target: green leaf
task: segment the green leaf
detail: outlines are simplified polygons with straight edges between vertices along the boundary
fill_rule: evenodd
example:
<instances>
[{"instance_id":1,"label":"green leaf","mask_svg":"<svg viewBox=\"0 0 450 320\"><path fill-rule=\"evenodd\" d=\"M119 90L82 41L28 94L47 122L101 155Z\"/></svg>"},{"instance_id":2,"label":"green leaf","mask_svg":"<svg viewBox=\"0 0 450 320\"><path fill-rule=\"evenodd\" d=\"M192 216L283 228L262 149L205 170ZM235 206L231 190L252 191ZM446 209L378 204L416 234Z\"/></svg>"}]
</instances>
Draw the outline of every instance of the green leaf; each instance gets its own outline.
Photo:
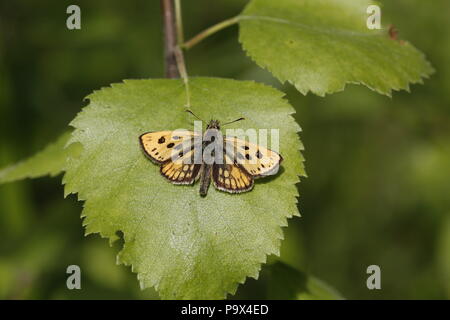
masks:
<instances>
[{"instance_id":1,"label":"green leaf","mask_svg":"<svg viewBox=\"0 0 450 320\"><path fill-rule=\"evenodd\" d=\"M387 30L368 30L366 23L369 16L366 12L368 6L375 2L364 0L252 0L245 9L240 17L240 40L244 49L253 60L260 66L267 69L282 82L289 81L302 93L306 94L310 91L320 96L343 90L347 83L362 84L382 94L391 95L392 90L409 90L409 84L422 83L422 77L427 77L434 71L422 53L407 42L391 39Z\"/></svg>"},{"instance_id":2,"label":"green leaf","mask_svg":"<svg viewBox=\"0 0 450 320\"><path fill-rule=\"evenodd\" d=\"M304 173L300 151L302 146L298 137L299 127L291 116L294 110L282 97L282 93L270 87L255 83L211 78L195 78L190 81L192 110L203 119L232 120L242 116L247 120L228 126L232 128L280 129L280 151L285 159L278 176L259 180L251 192L232 195L215 190L212 185L206 198L199 197L199 186L178 186L170 184L160 175L158 166L148 160L140 149L138 138L143 132L184 128L192 130L193 117L184 111L185 93L182 80L129 80L95 92L89 96L90 103L71 124L76 128L71 141L83 144L83 153L79 158L70 160L64 180L67 193L78 193L80 200L86 200L83 213L87 234L96 233L115 241L119 230L123 234L124 246L117 260L131 267L137 274L142 288L154 286L165 299L177 298L208 299L225 298L227 293L234 293L239 283L243 283L247 276L256 277L268 254L279 254L280 241L283 237L281 227L287 225L287 218L298 214L296 184Z\"/></svg>"},{"instance_id":3,"label":"green leaf","mask_svg":"<svg viewBox=\"0 0 450 320\"><path fill-rule=\"evenodd\" d=\"M268 282L268 299L291 300L340 300L344 298L336 290L317 278L306 274L288 265L278 261L270 266L267 274Z\"/></svg>"},{"instance_id":4,"label":"green leaf","mask_svg":"<svg viewBox=\"0 0 450 320\"><path fill-rule=\"evenodd\" d=\"M27 178L35 178L49 175L53 177L59 174L63 171L66 159L70 153L73 157L77 153L80 146L71 145L65 148L66 144L70 137L70 133L68 132L60 136L54 143L50 144L40 152L26 160L0 170L0 184L19 180Z\"/></svg>"}]
</instances>

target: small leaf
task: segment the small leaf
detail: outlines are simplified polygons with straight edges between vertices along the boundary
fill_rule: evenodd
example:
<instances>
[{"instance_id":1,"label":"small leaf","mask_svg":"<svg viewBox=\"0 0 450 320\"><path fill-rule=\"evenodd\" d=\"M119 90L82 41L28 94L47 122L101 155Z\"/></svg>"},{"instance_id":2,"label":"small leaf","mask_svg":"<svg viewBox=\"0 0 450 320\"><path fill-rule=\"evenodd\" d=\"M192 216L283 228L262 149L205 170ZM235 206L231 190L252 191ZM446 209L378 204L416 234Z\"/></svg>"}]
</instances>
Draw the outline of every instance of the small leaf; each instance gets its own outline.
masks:
<instances>
[{"instance_id":1,"label":"small leaf","mask_svg":"<svg viewBox=\"0 0 450 320\"><path fill-rule=\"evenodd\" d=\"M269 266L268 275L267 273L268 283L268 299L293 300L341 300L343 298L337 291L326 284L322 281L310 275L308 275L279 261Z\"/></svg>"},{"instance_id":2,"label":"small leaf","mask_svg":"<svg viewBox=\"0 0 450 320\"><path fill-rule=\"evenodd\" d=\"M65 148L66 144L70 137L70 133L68 132L60 136L54 143L50 144L40 152L26 160L0 170L0 184L28 178L35 178L49 175L53 177L59 174L63 171L66 159L69 154L73 155L77 152L76 149L79 148L74 145Z\"/></svg>"},{"instance_id":3,"label":"small leaf","mask_svg":"<svg viewBox=\"0 0 450 320\"><path fill-rule=\"evenodd\" d=\"M247 276L256 277L268 254L278 254L282 232L281 227L287 224L287 218L298 214L296 184L304 173L300 151L302 147L297 134L299 127L291 116L294 110L282 97L283 93L258 83L209 78L195 78L190 80L192 109L200 118L227 121L243 116L246 120L229 126L236 129L238 124L244 128L267 129L275 128L280 130L280 150L285 159L278 176L258 181L251 192L235 195L220 192L211 187L205 199L199 196L198 184L191 186L177 186L169 183L159 174L159 167L149 161L140 149L138 138L144 132L184 128L192 130L193 117L185 112L183 106L187 102L182 80L129 80L95 92L89 96L90 103L71 124L76 128L71 141L83 144L83 153L79 158L70 160L64 180L67 193L78 193L80 200L86 200L83 213L87 234L98 233L115 241L119 230L123 234L124 246L118 258L120 262L133 267L143 288L154 286L165 299L183 298L202 299L225 298L227 293L235 293L238 283L243 283Z\"/></svg>"},{"instance_id":4,"label":"small leaf","mask_svg":"<svg viewBox=\"0 0 450 320\"><path fill-rule=\"evenodd\" d=\"M422 83L422 77L427 77L434 71L423 54L406 41L391 39L388 30L368 30L366 23L369 16L365 10L375 2L364 0L252 0L245 9L240 18L240 40L244 49L257 64L273 73L281 82L290 81L301 93L306 94L310 91L321 96L343 90L347 83L362 84L382 94L391 95L392 90L409 90L409 84Z\"/></svg>"}]
</instances>

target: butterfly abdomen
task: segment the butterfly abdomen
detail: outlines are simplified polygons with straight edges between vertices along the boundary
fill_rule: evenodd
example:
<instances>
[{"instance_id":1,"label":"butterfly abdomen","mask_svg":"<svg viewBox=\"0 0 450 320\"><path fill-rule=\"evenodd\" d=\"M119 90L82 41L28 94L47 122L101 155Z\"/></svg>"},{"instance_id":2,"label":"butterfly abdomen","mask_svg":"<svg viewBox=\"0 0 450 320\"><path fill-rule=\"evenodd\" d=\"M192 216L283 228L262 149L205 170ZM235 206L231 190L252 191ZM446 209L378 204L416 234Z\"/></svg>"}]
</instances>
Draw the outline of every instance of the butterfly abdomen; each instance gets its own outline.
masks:
<instances>
[{"instance_id":1,"label":"butterfly abdomen","mask_svg":"<svg viewBox=\"0 0 450 320\"><path fill-rule=\"evenodd\" d=\"M205 196L207 195L208 190L211 180L211 175L212 165L207 164L203 164L201 169L200 188L200 195L204 197Z\"/></svg>"}]
</instances>

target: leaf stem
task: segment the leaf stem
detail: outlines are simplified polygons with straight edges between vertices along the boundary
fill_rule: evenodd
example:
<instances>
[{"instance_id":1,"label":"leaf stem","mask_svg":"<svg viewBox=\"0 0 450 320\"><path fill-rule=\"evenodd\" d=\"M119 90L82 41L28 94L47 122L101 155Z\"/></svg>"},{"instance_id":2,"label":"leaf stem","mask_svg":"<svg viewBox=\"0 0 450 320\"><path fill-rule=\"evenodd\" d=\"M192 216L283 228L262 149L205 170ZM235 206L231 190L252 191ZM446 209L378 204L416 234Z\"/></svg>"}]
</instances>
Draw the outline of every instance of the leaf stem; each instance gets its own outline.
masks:
<instances>
[{"instance_id":1,"label":"leaf stem","mask_svg":"<svg viewBox=\"0 0 450 320\"><path fill-rule=\"evenodd\" d=\"M241 18L241 16L236 16L231 18L230 18L208 28L182 44L182 47L186 49L190 49L191 48L206 38L215 33L219 31L235 24L238 23Z\"/></svg>"},{"instance_id":2,"label":"leaf stem","mask_svg":"<svg viewBox=\"0 0 450 320\"><path fill-rule=\"evenodd\" d=\"M175 0L175 12L176 18L177 38L177 42L181 47L181 45L184 41L184 35L183 26L181 9L181 5L180 0Z\"/></svg>"},{"instance_id":3,"label":"leaf stem","mask_svg":"<svg viewBox=\"0 0 450 320\"><path fill-rule=\"evenodd\" d=\"M175 49L175 55L178 67L179 72L184 83L186 94L186 107L190 109L190 94L189 79L186 68L184 60L184 57L182 49L177 45Z\"/></svg>"}]
</instances>

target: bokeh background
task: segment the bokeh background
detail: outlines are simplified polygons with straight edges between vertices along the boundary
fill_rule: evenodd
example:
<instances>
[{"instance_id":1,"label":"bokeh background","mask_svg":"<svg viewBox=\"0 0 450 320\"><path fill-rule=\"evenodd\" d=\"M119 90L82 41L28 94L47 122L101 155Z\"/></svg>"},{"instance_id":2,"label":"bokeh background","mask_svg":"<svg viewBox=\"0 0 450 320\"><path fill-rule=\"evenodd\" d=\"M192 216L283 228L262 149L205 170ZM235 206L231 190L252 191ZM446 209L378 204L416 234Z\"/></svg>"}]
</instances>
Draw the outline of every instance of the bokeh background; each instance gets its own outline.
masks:
<instances>
[{"instance_id":1,"label":"bokeh background","mask_svg":"<svg viewBox=\"0 0 450 320\"><path fill-rule=\"evenodd\" d=\"M284 90L297 112L295 116L302 128L308 177L299 184L301 218L291 219L281 251L281 259L289 265L314 275L338 290L347 299L450 299L450 63L450 1L384 0L383 25L393 24L400 30L400 38L407 39L425 53L437 72L422 85L413 85L410 92L395 92L392 98L381 96L364 87L350 86L343 92L322 98L310 95L304 97L288 85L281 85L267 72L258 68L245 54L238 43L236 26L216 34L192 49L185 55L190 76L214 76L261 81ZM130 1L54 1L0 0L0 168L31 155L56 138L86 103L83 98L95 89L128 78L163 77L161 21L159 1L140 0ZM134 274L127 267L115 265L115 255L120 247L120 242L111 248L106 240L94 235L84 237L80 217L81 205L73 196L63 200L63 191L59 177L24 181L0 186L0 299L29 299L122 298L127 299L158 298L152 289L141 291ZM184 3L183 13L187 38L215 23L239 13L246 0L191 0ZM67 291L65 269L70 264L80 265L82 272L82 290ZM366 287L366 267L372 264L380 265L382 272L382 290L369 291ZM66 7L78 3L82 12L82 30L71 31L66 28ZM260 297L265 277L258 281L250 280L238 289L237 298Z\"/></svg>"}]
</instances>

